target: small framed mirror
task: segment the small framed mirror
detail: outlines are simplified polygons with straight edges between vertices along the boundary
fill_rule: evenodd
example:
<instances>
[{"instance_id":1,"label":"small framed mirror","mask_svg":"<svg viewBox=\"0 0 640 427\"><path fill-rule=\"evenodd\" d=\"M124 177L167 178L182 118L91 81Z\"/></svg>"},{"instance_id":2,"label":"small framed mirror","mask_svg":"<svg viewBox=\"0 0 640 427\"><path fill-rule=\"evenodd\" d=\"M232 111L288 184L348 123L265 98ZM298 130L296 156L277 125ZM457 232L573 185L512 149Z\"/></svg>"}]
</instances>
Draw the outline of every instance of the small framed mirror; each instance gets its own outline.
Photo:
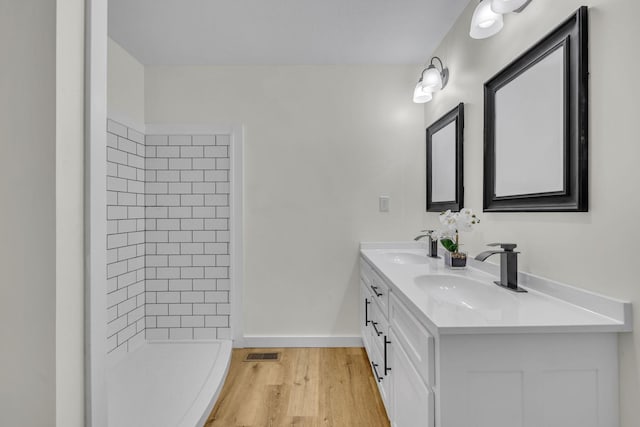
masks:
<instances>
[{"instance_id":1,"label":"small framed mirror","mask_svg":"<svg viewBox=\"0 0 640 427\"><path fill-rule=\"evenodd\" d=\"M440 212L448 209L458 212L463 205L463 151L464 117L464 105L461 103L426 129L426 201L426 212Z\"/></svg>"},{"instance_id":2,"label":"small framed mirror","mask_svg":"<svg viewBox=\"0 0 640 427\"><path fill-rule=\"evenodd\" d=\"M587 7L581 7L576 13L492 78L485 85L484 172L484 211L587 211L587 145L588 113L587 109L588 63Z\"/></svg>"}]
</instances>

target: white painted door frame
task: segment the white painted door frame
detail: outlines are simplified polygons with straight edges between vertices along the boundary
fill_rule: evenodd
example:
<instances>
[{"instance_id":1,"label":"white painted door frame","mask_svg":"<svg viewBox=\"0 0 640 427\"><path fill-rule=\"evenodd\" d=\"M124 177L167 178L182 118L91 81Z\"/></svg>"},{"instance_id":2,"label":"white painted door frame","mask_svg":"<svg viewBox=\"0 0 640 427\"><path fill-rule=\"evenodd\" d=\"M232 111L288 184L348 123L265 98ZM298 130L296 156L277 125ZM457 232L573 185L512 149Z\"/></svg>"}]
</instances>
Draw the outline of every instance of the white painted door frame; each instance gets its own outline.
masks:
<instances>
[{"instance_id":1,"label":"white painted door frame","mask_svg":"<svg viewBox=\"0 0 640 427\"><path fill-rule=\"evenodd\" d=\"M106 356L106 191L106 129L107 107L107 0L86 0L85 35L85 133L85 314L85 426L90 427L107 427Z\"/></svg>"}]
</instances>

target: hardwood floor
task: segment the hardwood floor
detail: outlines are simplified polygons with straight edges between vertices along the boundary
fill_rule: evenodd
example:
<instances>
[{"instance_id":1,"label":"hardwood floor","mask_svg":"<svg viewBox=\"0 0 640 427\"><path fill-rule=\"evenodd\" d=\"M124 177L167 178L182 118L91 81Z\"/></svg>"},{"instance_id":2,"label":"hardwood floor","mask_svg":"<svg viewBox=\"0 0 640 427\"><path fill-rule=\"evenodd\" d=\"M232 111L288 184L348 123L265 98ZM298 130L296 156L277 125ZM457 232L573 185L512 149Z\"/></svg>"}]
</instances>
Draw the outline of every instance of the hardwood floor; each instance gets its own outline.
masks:
<instances>
[{"instance_id":1,"label":"hardwood floor","mask_svg":"<svg viewBox=\"0 0 640 427\"><path fill-rule=\"evenodd\" d=\"M341 427L389 427L389 423L363 348L289 348L285 349L237 349L233 351L230 370L222 391L205 427L270 427L293 426L316 427L324 426ZM280 361L243 362L248 352L281 352Z\"/></svg>"}]
</instances>

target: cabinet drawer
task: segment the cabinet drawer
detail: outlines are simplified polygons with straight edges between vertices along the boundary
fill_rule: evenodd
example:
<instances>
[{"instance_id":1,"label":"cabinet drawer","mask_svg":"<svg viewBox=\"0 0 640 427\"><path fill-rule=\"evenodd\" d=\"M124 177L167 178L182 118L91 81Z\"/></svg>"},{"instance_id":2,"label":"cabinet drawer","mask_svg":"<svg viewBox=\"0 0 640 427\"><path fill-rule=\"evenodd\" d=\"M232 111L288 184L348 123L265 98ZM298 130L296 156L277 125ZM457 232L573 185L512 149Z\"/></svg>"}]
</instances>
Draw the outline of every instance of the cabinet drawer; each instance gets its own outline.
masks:
<instances>
[{"instance_id":1,"label":"cabinet drawer","mask_svg":"<svg viewBox=\"0 0 640 427\"><path fill-rule=\"evenodd\" d=\"M394 337L403 348L406 354L425 383L431 386L435 385L435 379L434 338L417 320L399 300L392 294L390 309L390 328L394 333Z\"/></svg>"},{"instance_id":2,"label":"cabinet drawer","mask_svg":"<svg viewBox=\"0 0 640 427\"><path fill-rule=\"evenodd\" d=\"M368 263L361 258L360 265L361 279L370 290L374 300L380 305L381 311L385 318L388 318L389 294L389 288L387 285Z\"/></svg>"},{"instance_id":3,"label":"cabinet drawer","mask_svg":"<svg viewBox=\"0 0 640 427\"><path fill-rule=\"evenodd\" d=\"M372 300L370 292L361 279L360 294L360 328L364 346L370 356L372 343L371 328L370 323L372 318L371 309L372 305L375 305Z\"/></svg>"},{"instance_id":4,"label":"cabinet drawer","mask_svg":"<svg viewBox=\"0 0 640 427\"><path fill-rule=\"evenodd\" d=\"M369 287L371 291L373 299L379 305L380 311L385 318L388 319L389 313L389 288L383 280L376 273L372 271Z\"/></svg>"},{"instance_id":5,"label":"cabinet drawer","mask_svg":"<svg viewBox=\"0 0 640 427\"><path fill-rule=\"evenodd\" d=\"M388 333L388 321L381 313L379 308L372 298L374 298L365 286L361 284L361 332L365 347L369 353L372 347L376 347L378 352L382 354L384 349L384 338Z\"/></svg>"},{"instance_id":6,"label":"cabinet drawer","mask_svg":"<svg viewBox=\"0 0 640 427\"><path fill-rule=\"evenodd\" d=\"M371 339L377 348L379 353L383 355L384 349L384 340L387 335L388 337L388 323L387 319L383 316L377 304L374 303L370 305L371 309L371 318L370 327Z\"/></svg>"},{"instance_id":7,"label":"cabinet drawer","mask_svg":"<svg viewBox=\"0 0 640 427\"><path fill-rule=\"evenodd\" d=\"M388 415L390 415L390 397L391 383L392 379L389 372L385 370L387 361L383 353L381 353L377 346L373 345L370 360L370 365L386 410Z\"/></svg>"},{"instance_id":8,"label":"cabinet drawer","mask_svg":"<svg viewBox=\"0 0 640 427\"><path fill-rule=\"evenodd\" d=\"M361 329L368 326L370 318L372 300L370 291L362 279L360 282L360 323Z\"/></svg>"},{"instance_id":9,"label":"cabinet drawer","mask_svg":"<svg viewBox=\"0 0 640 427\"><path fill-rule=\"evenodd\" d=\"M371 277L373 273L373 271L369 264L362 258L360 258L360 274L361 280L365 283L368 288L371 283Z\"/></svg>"}]
</instances>

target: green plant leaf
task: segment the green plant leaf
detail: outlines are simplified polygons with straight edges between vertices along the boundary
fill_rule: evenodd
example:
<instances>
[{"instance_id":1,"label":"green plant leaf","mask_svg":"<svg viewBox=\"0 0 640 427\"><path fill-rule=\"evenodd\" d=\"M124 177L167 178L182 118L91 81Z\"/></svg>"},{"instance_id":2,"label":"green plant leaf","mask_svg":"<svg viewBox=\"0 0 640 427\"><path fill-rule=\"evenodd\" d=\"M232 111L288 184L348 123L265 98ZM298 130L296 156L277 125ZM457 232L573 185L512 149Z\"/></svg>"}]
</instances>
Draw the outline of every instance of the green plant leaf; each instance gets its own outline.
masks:
<instances>
[{"instance_id":1,"label":"green plant leaf","mask_svg":"<svg viewBox=\"0 0 640 427\"><path fill-rule=\"evenodd\" d=\"M440 241L443 247L450 252L454 252L457 251L458 247L453 240L449 239L441 239Z\"/></svg>"}]
</instances>

